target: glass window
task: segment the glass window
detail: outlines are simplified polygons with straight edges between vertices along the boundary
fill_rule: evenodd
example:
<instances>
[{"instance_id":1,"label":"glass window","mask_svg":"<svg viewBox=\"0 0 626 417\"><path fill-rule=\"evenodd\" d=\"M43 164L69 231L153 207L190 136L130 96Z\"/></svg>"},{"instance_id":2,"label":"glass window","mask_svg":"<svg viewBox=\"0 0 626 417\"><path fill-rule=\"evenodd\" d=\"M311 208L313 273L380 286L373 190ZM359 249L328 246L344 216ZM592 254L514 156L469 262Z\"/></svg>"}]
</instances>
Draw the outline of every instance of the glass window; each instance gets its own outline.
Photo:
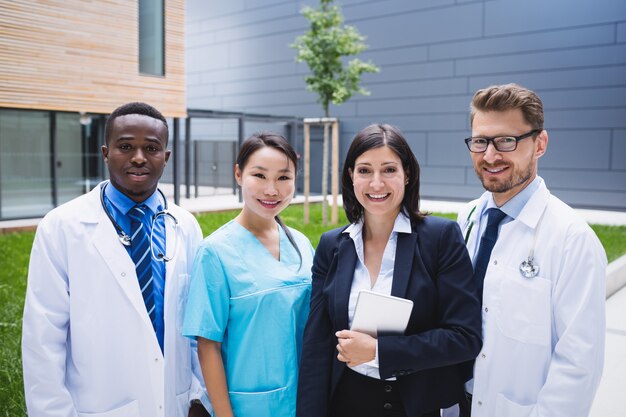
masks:
<instances>
[{"instance_id":1,"label":"glass window","mask_svg":"<svg viewBox=\"0 0 626 417\"><path fill-rule=\"evenodd\" d=\"M89 190L84 179L84 146L81 132L82 127L79 121L79 114L75 113L57 113L55 126L56 128L56 154L58 202L59 205L81 195Z\"/></svg>"},{"instance_id":2,"label":"glass window","mask_svg":"<svg viewBox=\"0 0 626 417\"><path fill-rule=\"evenodd\" d=\"M154 75L165 75L164 43L165 39L164 22L164 0L139 0L139 69L140 73Z\"/></svg>"},{"instance_id":3,"label":"glass window","mask_svg":"<svg viewBox=\"0 0 626 417\"><path fill-rule=\"evenodd\" d=\"M4 110L0 111L0 218L18 218L42 216L53 208L50 133L50 119L49 112L17 110Z\"/></svg>"}]
</instances>

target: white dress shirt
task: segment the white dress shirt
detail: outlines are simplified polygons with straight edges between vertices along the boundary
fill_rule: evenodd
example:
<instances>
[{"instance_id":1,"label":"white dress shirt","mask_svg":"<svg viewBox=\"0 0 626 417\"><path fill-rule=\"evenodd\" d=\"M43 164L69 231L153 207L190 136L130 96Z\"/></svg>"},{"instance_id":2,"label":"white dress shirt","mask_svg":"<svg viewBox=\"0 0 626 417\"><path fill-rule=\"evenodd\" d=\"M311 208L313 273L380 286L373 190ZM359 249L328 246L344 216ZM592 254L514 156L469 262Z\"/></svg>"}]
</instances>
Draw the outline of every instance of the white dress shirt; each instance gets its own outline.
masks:
<instances>
[{"instance_id":1,"label":"white dress shirt","mask_svg":"<svg viewBox=\"0 0 626 417\"><path fill-rule=\"evenodd\" d=\"M396 217L393 228L383 254L380 270L373 286L371 284L371 278L364 259L363 226L362 220L347 227L343 233L348 233L354 242L358 259L354 272L350 294L348 308L348 323L351 328L359 292L362 290L368 290L388 295L391 295L391 291L393 280L393 276L398 233L412 233L410 218L402 212ZM380 379L378 364L378 347L377 345L375 360L350 368L354 371L373 378ZM392 381L396 378L390 378Z\"/></svg>"}]
</instances>

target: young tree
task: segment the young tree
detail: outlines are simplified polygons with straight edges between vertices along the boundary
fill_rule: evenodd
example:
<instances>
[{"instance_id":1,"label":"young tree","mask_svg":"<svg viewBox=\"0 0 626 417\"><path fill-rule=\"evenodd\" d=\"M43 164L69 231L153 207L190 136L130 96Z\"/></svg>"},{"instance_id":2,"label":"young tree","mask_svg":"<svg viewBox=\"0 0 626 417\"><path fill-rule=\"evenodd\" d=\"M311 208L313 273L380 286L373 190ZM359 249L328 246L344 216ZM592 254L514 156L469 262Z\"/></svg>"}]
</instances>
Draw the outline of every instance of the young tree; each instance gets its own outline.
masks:
<instances>
[{"instance_id":1,"label":"young tree","mask_svg":"<svg viewBox=\"0 0 626 417\"><path fill-rule=\"evenodd\" d=\"M344 65L344 57L355 56L368 48L364 42L365 37L361 35L355 27L347 25L343 25L344 19L339 7L333 4L333 0L321 0L318 10L305 5L301 12L310 23L310 28L304 35L298 36L291 46L297 50L296 62L307 62L311 74L304 77L308 89L318 94L318 101L322 106L325 118L329 118L329 107L331 102L338 105L348 100L356 93L369 96L369 92L360 86L361 77L363 73L377 73L380 69L372 63L353 58ZM327 224L327 208L328 134L329 123L324 123L323 157L322 168L323 224Z\"/></svg>"}]
</instances>

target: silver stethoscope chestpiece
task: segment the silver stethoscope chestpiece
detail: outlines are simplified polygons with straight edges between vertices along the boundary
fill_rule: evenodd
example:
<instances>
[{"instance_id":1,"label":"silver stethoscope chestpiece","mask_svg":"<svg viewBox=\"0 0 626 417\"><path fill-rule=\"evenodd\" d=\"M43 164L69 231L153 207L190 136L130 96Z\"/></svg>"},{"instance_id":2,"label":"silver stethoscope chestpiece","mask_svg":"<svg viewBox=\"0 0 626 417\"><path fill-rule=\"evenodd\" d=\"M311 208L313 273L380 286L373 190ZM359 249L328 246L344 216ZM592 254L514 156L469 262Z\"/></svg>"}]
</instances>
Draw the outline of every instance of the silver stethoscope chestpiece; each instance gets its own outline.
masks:
<instances>
[{"instance_id":1,"label":"silver stethoscope chestpiece","mask_svg":"<svg viewBox=\"0 0 626 417\"><path fill-rule=\"evenodd\" d=\"M533 258L529 257L529 258L521 263L519 269L522 276L526 278L533 278L537 276L539 272L539 265L535 265Z\"/></svg>"}]
</instances>

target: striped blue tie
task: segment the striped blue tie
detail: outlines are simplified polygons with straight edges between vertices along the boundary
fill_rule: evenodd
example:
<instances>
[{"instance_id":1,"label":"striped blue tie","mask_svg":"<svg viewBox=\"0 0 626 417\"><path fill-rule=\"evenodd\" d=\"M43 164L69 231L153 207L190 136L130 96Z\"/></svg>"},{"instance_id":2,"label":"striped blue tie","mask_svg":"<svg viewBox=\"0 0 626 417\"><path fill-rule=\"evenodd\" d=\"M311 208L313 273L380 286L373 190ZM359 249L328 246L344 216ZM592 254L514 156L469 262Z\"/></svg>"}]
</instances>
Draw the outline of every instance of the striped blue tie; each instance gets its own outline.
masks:
<instances>
[{"instance_id":1,"label":"striped blue tie","mask_svg":"<svg viewBox=\"0 0 626 417\"><path fill-rule=\"evenodd\" d=\"M132 239L131 252L131 257L136 267L136 272L139 284L147 311L154 328L156 329L155 316L156 318L153 290L152 256L151 251L150 237L148 229L150 210L144 205L136 205L127 213L131 220L131 235Z\"/></svg>"}]
</instances>

